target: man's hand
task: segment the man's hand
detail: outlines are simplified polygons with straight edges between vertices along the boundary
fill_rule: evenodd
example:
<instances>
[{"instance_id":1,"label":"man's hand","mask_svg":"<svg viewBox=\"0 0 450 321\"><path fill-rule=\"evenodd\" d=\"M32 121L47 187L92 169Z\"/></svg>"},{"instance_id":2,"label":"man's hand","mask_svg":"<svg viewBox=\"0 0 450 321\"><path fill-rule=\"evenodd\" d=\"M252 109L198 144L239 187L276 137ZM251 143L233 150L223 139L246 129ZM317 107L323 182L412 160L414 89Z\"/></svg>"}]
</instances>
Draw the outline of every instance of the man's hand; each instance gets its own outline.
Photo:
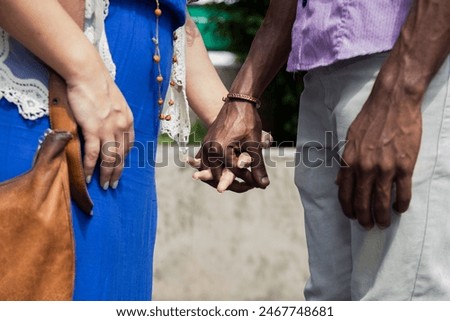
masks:
<instances>
[{"instance_id":1,"label":"man's hand","mask_svg":"<svg viewBox=\"0 0 450 321\"><path fill-rule=\"evenodd\" d=\"M394 209L401 214L407 210L412 196L412 176L420 145L422 128L421 110L420 110L422 99L430 82L450 52L450 2L446 0L416 0L413 5L397 41L380 71L371 94L360 113L350 127L347 135L348 143L343 155L343 166L338 174L339 198L345 215L358 220L363 227L370 229L376 224L382 228L389 227L391 220L390 213L391 193L395 182L396 193Z\"/></svg>"},{"instance_id":2,"label":"man's hand","mask_svg":"<svg viewBox=\"0 0 450 321\"><path fill-rule=\"evenodd\" d=\"M262 156L261 129L261 122L258 114L254 106L250 103L243 101L228 101L224 105L216 119L210 127L206 136L201 150L197 156L201 161L199 170L204 172L211 169L211 179L205 179L206 182L222 191L227 188L236 192L243 192L254 187L265 188L269 185L269 181ZM243 180L243 182L239 182L233 178L233 174ZM252 170L246 169L248 164ZM222 184L219 185L222 179Z\"/></svg>"},{"instance_id":3,"label":"man's hand","mask_svg":"<svg viewBox=\"0 0 450 321\"><path fill-rule=\"evenodd\" d=\"M219 193L224 193L227 189L235 192L242 193L254 188L254 187L247 184L242 184L236 180L236 176L229 168L225 168L222 172L219 182L215 181L214 180L211 169L201 170L201 166L202 162L200 158L189 158L187 162L194 168L200 171L195 172L192 177L197 180L201 180L212 186L216 188ZM250 167L252 163L252 159L247 152L244 152L239 155L238 160L238 169L244 169ZM263 149L269 148L273 141L273 138L269 132L262 131L261 138L261 145Z\"/></svg>"},{"instance_id":4,"label":"man's hand","mask_svg":"<svg viewBox=\"0 0 450 321\"><path fill-rule=\"evenodd\" d=\"M405 212L408 208L411 198L412 177L420 146L422 128L420 102L415 99L411 99L404 94L399 94L399 90L386 90L376 85L370 97L355 120L350 127L347 136L347 143L343 156L342 168L339 173L337 181L339 188L339 198L345 215L352 219L357 219L360 224L367 229L371 229L376 223L381 229L389 226L391 221L391 197L394 183L396 187L395 203L393 207L399 213Z\"/></svg>"}]
</instances>

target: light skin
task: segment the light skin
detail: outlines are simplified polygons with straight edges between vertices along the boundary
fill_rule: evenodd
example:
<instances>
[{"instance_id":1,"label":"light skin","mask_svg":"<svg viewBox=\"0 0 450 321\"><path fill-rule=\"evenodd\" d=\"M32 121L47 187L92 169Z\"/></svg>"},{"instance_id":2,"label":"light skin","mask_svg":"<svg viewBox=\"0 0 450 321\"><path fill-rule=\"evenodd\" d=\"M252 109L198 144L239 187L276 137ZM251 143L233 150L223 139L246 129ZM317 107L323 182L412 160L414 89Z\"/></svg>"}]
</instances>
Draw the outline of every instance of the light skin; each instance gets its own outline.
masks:
<instances>
[{"instance_id":1,"label":"light skin","mask_svg":"<svg viewBox=\"0 0 450 321\"><path fill-rule=\"evenodd\" d=\"M81 128L85 142L84 171L89 184L98 160L110 163L116 161L101 152L101 146L108 142L119 142L119 147L116 151L122 161L134 142L133 115L120 90L110 76L99 54L57 0L40 1L38 7L33 0L0 0L0 26L64 78L67 84L69 103L77 123ZM188 45L186 54L187 64L187 93L190 105L204 123L209 127L222 107L222 97L228 92L216 72L209 58L202 39L193 21L188 17L186 27ZM124 162L123 161L114 167L100 166L100 184L104 189L117 188L122 171ZM229 171L228 180L234 181L234 176Z\"/></svg>"},{"instance_id":2,"label":"light skin","mask_svg":"<svg viewBox=\"0 0 450 321\"><path fill-rule=\"evenodd\" d=\"M350 127L347 136L348 142L343 154L343 163L350 165L341 167L337 180L339 188L339 199L345 215L352 219L357 219L360 224L368 230L377 224L381 229L390 226L391 214L390 208L392 187L395 182L396 190L394 209L400 214L408 209L412 194L412 176L420 145L422 124L420 106L428 85L450 52L450 2L446 0L416 0L411 10L395 45L381 69L369 98ZM248 56L230 91L259 97L283 64L287 61L290 45L290 33L295 16L297 0L272 0L262 27L257 33ZM257 142L260 131L260 120L251 104L236 100L224 104L216 120L209 129L203 151L202 159L210 158L219 159L222 166L213 170L214 180L220 181L220 172L224 166L235 166L233 160L237 155L226 155L225 151ZM250 166L255 186L264 188L269 183L262 159L258 152L260 148L252 155L254 162ZM221 148L211 151L208 141L213 141ZM211 163L204 161L204 168L211 167Z\"/></svg>"},{"instance_id":3,"label":"light skin","mask_svg":"<svg viewBox=\"0 0 450 321\"><path fill-rule=\"evenodd\" d=\"M57 0L50 0L40 1L36 6L36 1L28 0L0 0L0 26L64 78L67 84L68 99L76 121L81 128L85 142L84 153L84 170L88 182L93 174L95 166L99 158L108 163L117 161L101 153L101 146L108 142L119 142L120 146L116 151L122 160L130 148L134 139L133 116L129 107L122 94L110 76L97 51L84 35L80 29L65 11ZM100 167L100 183L103 188L117 187L123 168L123 161L117 167Z\"/></svg>"}]
</instances>

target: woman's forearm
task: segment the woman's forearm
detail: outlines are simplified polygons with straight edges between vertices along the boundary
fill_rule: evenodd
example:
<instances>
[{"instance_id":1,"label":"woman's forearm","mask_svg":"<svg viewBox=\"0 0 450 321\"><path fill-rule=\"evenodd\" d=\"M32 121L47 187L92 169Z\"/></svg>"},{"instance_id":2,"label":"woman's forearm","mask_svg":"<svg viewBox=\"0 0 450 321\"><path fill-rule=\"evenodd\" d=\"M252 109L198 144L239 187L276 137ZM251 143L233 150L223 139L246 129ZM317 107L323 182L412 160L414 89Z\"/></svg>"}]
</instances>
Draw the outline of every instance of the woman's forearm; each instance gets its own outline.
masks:
<instances>
[{"instance_id":1,"label":"woman's forearm","mask_svg":"<svg viewBox=\"0 0 450 321\"><path fill-rule=\"evenodd\" d=\"M70 17L61 5L57 0L43 0L38 2L31 0L0 0L0 26L48 65L56 71L65 79L69 82L73 79L86 77L93 72L98 72L102 68L101 63L101 59L94 47L84 35L82 31Z\"/></svg>"},{"instance_id":2,"label":"woman's forearm","mask_svg":"<svg viewBox=\"0 0 450 321\"><path fill-rule=\"evenodd\" d=\"M228 91L219 77L215 69L210 60L201 35L194 22L188 17L186 24L187 47L186 54L186 75L187 95L190 107L208 127L213 122L220 110L223 104L222 97L226 96Z\"/></svg>"}]
</instances>

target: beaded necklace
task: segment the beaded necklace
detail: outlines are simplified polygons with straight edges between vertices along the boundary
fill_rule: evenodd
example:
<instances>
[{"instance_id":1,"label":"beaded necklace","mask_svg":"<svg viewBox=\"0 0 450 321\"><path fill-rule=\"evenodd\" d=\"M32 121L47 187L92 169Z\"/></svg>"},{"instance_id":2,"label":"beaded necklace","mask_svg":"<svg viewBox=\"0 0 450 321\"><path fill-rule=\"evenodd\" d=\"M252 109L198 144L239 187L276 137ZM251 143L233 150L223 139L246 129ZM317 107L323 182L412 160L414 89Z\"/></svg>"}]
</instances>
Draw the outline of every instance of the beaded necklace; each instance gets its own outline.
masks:
<instances>
[{"instance_id":1,"label":"beaded necklace","mask_svg":"<svg viewBox=\"0 0 450 321\"><path fill-rule=\"evenodd\" d=\"M158 72L156 79L158 86L158 98L157 102L160 109L161 110L164 103L164 100L162 96L162 88L164 79L161 70L161 54L159 44L159 21L162 14L162 11L160 7L160 0L155 0L156 4L156 8L154 11L156 18L155 36L152 39L155 46L155 49L153 57L153 61L156 63ZM165 115L160 113L159 117L161 120L170 121L172 117L169 115ZM175 64L176 58L175 56L171 59ZM174 103L171 99L169 102L169 105L173 105ZM172 80L169 85L174 86L174 82Z\"/></svg>"}]
</instances>

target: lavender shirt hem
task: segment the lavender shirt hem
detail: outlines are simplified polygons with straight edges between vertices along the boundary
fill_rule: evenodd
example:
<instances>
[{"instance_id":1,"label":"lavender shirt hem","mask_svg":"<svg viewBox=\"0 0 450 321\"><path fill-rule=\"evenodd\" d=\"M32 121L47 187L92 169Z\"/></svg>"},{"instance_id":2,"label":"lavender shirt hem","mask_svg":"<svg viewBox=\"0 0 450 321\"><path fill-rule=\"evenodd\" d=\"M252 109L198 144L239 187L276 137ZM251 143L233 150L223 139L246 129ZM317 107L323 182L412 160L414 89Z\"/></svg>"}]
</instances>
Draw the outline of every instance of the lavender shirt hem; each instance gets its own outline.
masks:
<instances>
[{"instance_id":1,"label":"lavender shirt hem","mask_svg":"<svg viewBox=\"0 0 450 321\"><path fill-rule=\"evenodd\" d=\"M390 50L397 39L403 24L409 12L413 0L400 0L396 1L388 0L367 1L357 0L335 0L331 1L321 0L309 0L305 8L301 5L303 1L298 2L297 15L292 32L292 49L289 57L287 70L292 72L312 69L323 66L327 66L337 61Z\"/></svg>"}]
</instances>

